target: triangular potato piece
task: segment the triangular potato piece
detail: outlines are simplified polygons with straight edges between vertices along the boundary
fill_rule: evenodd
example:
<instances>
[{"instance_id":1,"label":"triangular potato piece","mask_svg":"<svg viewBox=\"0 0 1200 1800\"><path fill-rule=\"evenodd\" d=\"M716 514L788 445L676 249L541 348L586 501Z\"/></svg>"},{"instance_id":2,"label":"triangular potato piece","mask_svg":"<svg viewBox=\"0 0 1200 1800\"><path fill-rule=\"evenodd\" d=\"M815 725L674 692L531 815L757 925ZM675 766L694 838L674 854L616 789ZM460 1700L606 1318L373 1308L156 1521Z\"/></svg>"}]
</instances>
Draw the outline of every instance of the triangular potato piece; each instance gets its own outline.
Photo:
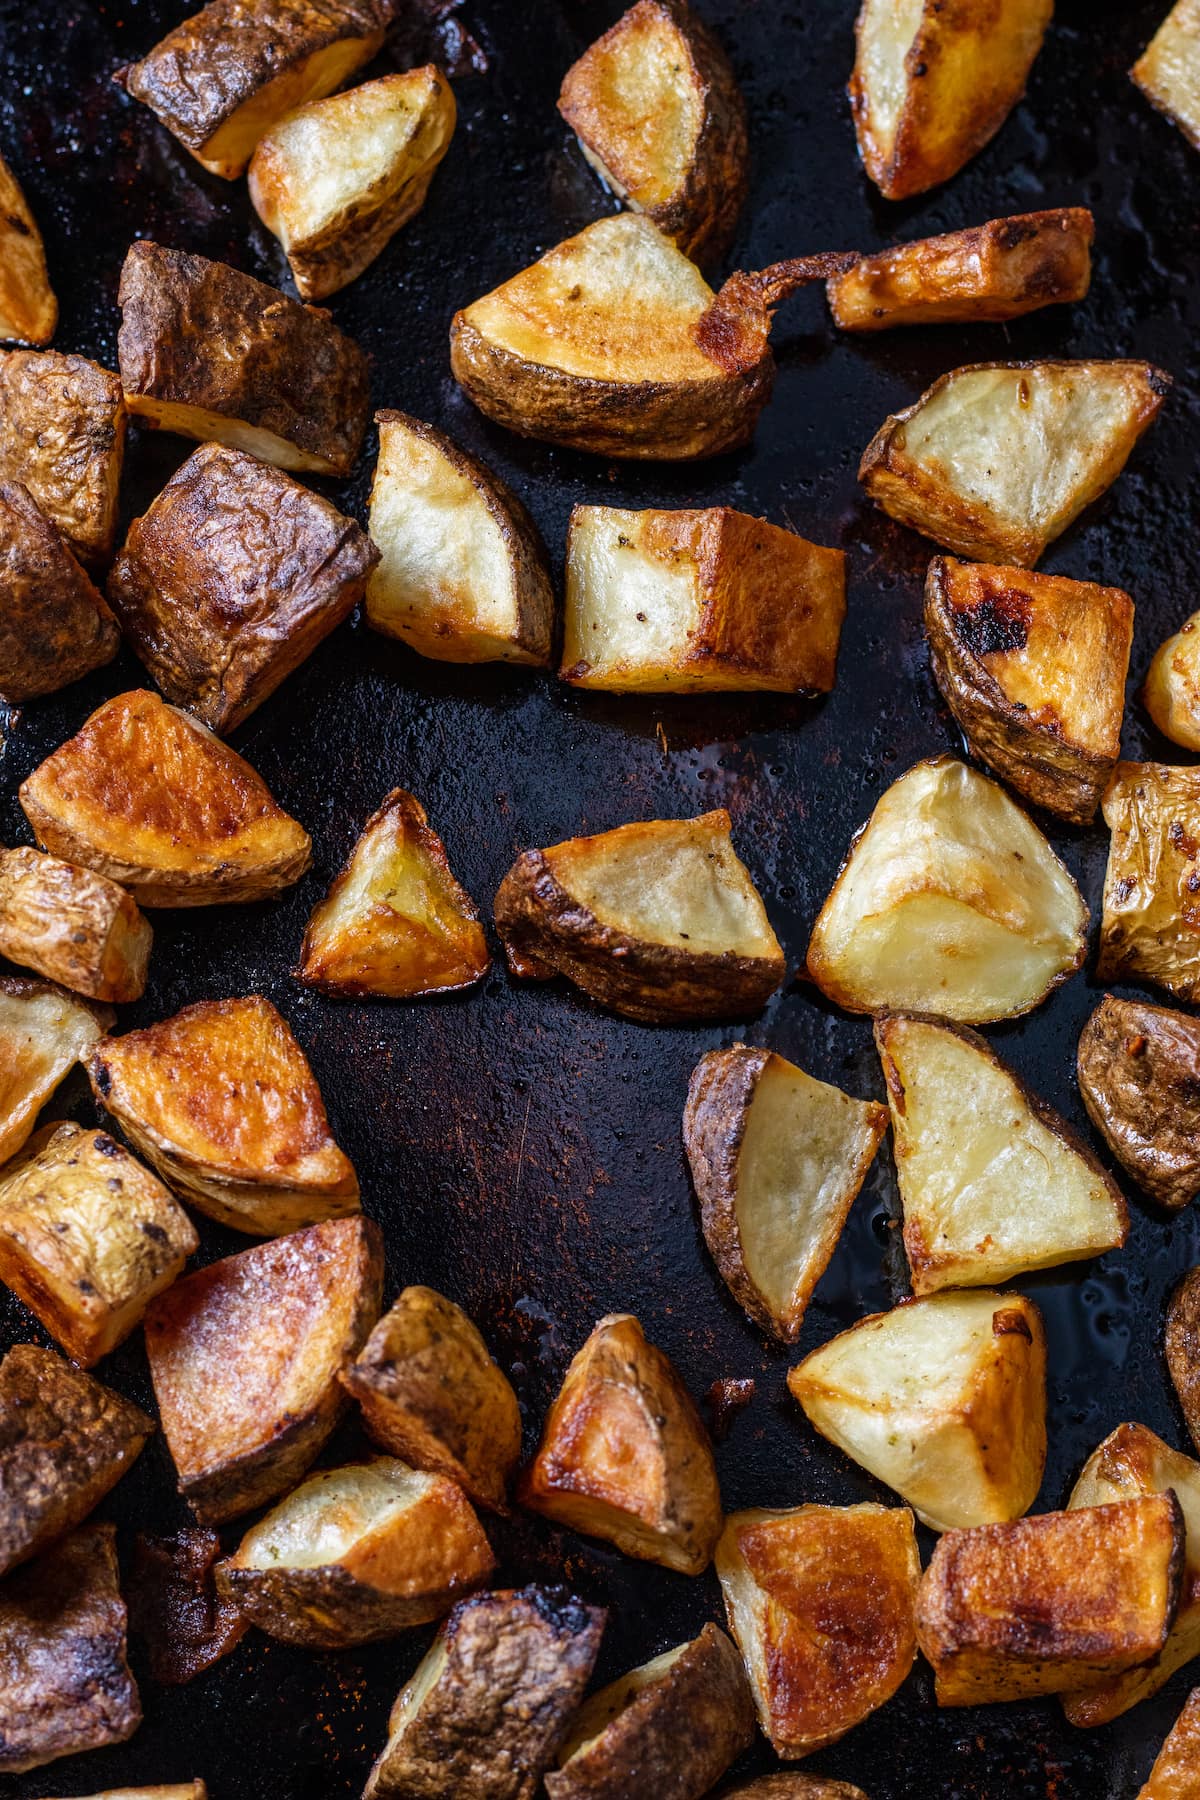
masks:
<instances>
[{"instance_id":1,"label":"triangular potato piece","mask_svg":"<svg viewBox=\"0 0 1200 1800\"><path fill-rule=\"evenodd\" d=\"M24 195L8 164L0 157L0 339L43 345L52 338L58 321L58 303L49 282L42 238Z\"/></svg>"},{"instance_id":2,"label":"triangular potato piece","mask_svg":"<svg viewBox=\"0 0 1200 1800\"><path fill-rule=\"evenodd\" d=\"M82 1060L111 1025L115 1016L110 1008L85 1001L49 983L31 979L0 976L0 1165L12 1158L31 1135L39 1112L77 1061Z\"/></svg>"},{"instance_id":3,"label":"triangular potato piece","mask_svg":"<svg viewBox=\"0 0 1200 1800\"><path fill-rule=\"evenodd\" d=\"M12 705L51 694L112 661L121 643L117 624L106 603L70 550L56 526L44 516L23 484L0 479L0 699Z\"/></svg>"},{"instance_id":4,"label":"triangular potato piece","mask_svg":"<svg viewBox=\"0 0 1200 1800\"><path fill-rule=\"evenodd\" d=\"M306 831L277 805L256 771L204 727L148 691L134 691L105 702L70 739L41 764L21 785L19 798L40 845L65 860L91 868L130 888L142 906L185 907L241 902L265 897L298 880L309 865L312 844Z\"/></svg>"},{"instance_id":5,"label":"triangular potato piece","mask_svg":"<svg viewBox=\"0 0 1200 1800\"><path fill-rule=\"evenodd\" d=\"M1192 1800L1200 1790L1200 1687L1193 1690L1160 1749L1146 1782L1139 1791L1136 1800Z\"/></svg>"},{"instance_id":6,"label":"triangular potato piece","mask_svg":"<svg viewBox=\"0 0 1200 1800\"><path fill-rule=\"evenodd\" d=\"M1118 478L1139 438L1155 418L1171 385L1171 378L1147 363L1132 361L1047 361L973 365L944 374L914 405L887 419L863 455L858 477L873 500L887 513L961 556L978 561L1032 567L1051 543Z\"/></svg>"},{"instance_id":7,"label":"triangular potato piece","mask_svg":"<svg viewBox=\"0 0 1200 1800\"><path fill-rule=\"evenodd\" d=\"M885 1075L892 1120L897 1173L904 1211L904 1241L916 1294L926 1294L944 1287L993 1286L1021 1273L1098 1255L1125 1243L1129 1217L1120 1189L1066 1122L1030 1092L977 1033L938 1020L886 1014L876 1021L875 1036Z\"/></svg>"},{"instance_id":8,"label":"triangular potato piece","mask_svg":"<svg viewBox=\"0 0 1200 1800\"><path fill-rule=\"evenodd\" d=\"M118 1003L134 1002L144 991L153 930L128 891L110 878L24 845L0 852L0 955L89 998Z\"/></svg>"},{"instance_id":9,"label":"triangular potato piece","mask_svg":"<svg viewBox=\"0 0 1200 1800\"><path fill-rule=\"evenodd\" d=\"M1148 46L1131 71L1131 77L1152 104L1178 127L1194 147L1200 150L1200 0L1177 0Z\"/></svg>"},{"instance_id":10,"label":"triangular potato piece","mask_svg":"<svg viewBox=\"0 0 1200 1800\"><path fill-rule=\"evenodd\" d=\"M0 479L23 484L44 516L59 530L73 555L88 568L108 560L115 538L128 417L120 381L113 373L85 357L53 351L12 350L0 353L0 418L4 423L0 447Z\"/></svg>"}]
</instances>

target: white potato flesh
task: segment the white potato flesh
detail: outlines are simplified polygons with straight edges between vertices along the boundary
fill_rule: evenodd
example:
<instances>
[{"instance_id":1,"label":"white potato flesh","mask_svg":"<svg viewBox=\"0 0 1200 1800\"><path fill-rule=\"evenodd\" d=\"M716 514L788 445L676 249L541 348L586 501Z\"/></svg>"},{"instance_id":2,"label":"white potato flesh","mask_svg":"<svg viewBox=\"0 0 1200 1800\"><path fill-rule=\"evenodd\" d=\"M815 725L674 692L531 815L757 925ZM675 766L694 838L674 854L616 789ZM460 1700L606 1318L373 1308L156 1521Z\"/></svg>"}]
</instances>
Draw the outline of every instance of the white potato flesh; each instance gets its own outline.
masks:
<instances>
[{"instance_id":1,"label":"white potato flesh","mask_svg":"<svg viewBox=\"0 0 1200 1800\"><path fill-rule=\"evenodd\" d=\"M702 623L702 590L698 563L684 554L655 555L647 539L647 522L661 515L600 507L580 507L573 516L567 555L563 658L564 670L585 662L590 666L589 685L619 678L623 690L659 691L673 675L693 688L701 685L702 669L682 669ZM729 676L716 669L712 680L728 684Z\"/></svg>"},{"instance_id":2,"label":"white potato flesh","mask_svg":"<svg viewBox=\"0 0 1200 1800\"><path fill-rule=\"evenodd\" d=\"M334 473L329 459L303 451L290 441L264 428L191 404L161 400L150 396L126 392L129 413L150 422L153 428L168 431L204 443L216 442L240 450L278 468L295 472Z\"/></svg>"},{"instance_id":3,"label":"white potato flesh","mask_svg":"<svg viewBox=\"0 0 1200 1800\"><path fill-rule=\"evenodd\" d=\"M925 0L864 0L859 22L857 64L867 105L867 127L882 160L891 156L910 85L906 60L925 13Z\"/></svg>"},{"instance_id":4,"label":"white potato flesh","mask_svg":"<svg viewBox=\"0 0 1200 1800\"><path fill-rule=\"evenodd\" d=\"M571 1732L558 1757L559 1767L564 1766L572 1759L587 1753L611 1723L646 1689L664 1678L677 1661L692 1645L687 1641L634 1669L591 1696L578 1714Z\"/></svg>"},{"instance_id":5,"label":"white potato flesh","mask_svg":"<svg viewBox=\"0 0 1200 1800\"><path fill-rule=\"evenodd\" d=\"M321 98L334 91L373 54L380 40L376 37L346 38L318 50L269 82L232 114L192 155L209 171L231 181L241 175L264 134L291 110Z\"/></svg>"},{"instance_id":6,"label":"white potato flesh","mask_svg":"<svg viewBox=\"0 0 1200 1800\"><path fill-rule=\"evenodd\" d=\"M1200 149L1200 0L1178 0L1131 73L1152 104L1174 121L1196 147Z\"/></svg>"},{"instance_id":7,"label":"white potato flesh","mask_svg":"<svg viewBox=\"0 0 1200 1800\"><path fill-rule=\"evenodd\" d=\"M649 209L669 201L683 186L691 168L704 116L703 92L697 81L687 43L676 26L658 11L639 18L628 16L589 50L567 77L564 91L569 97L572 124L579 113L592 143L580 136L582 153L615 193L634 207Z\"/></svg>"},{"instance_id":8,"label":"white potato flesh","mask_svg":"<svg viewBox=\"0 0 1200 1800\"><path fill-rule=\"evenodd\" d=\"M292 1568L301 1569L337 1565L364 1539L384 1532L402 1514L422 1500L438 1483L438 1477L412 1469L397 1459L380 1458L364 1465L354 1465L309 1477L245 1536L235 1559L236 1566L254 1569Z\"/></svg>"},{"instance_id":9,"label":"white potato flesh","mask_svg":"<svg viewBox=\"0 0 1200 1800\"><path fill-rule=\"evenodd\" d=\"M32 981L0 982L0 1164L10 1160L30 1136L40 1110L77 1061L85 1057L103 1035L104 1025L97 1013L58 988Z\"/></svg>"}]
</instances>

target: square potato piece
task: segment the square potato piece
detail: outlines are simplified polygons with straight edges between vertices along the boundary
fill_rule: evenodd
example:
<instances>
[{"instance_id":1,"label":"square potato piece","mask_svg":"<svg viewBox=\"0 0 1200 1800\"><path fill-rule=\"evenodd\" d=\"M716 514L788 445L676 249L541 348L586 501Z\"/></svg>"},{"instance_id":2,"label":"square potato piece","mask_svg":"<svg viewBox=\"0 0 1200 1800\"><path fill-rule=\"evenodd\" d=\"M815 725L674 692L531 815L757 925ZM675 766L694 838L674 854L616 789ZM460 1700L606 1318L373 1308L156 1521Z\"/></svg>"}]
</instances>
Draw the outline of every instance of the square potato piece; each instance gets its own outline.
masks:
<instances>
[{"instance_id":1,"label":"square potato piece","mask_svg":"<svg viewBox=\"0 0 1200 1800\"><path fill-rule=\"evenodd\" d=\"M1081 1032L1077 1054L1078 1086L1089 1116L1111 1151L1138 1184L1155 1202L1174 1211L1186 1206L1200 1189L1200 1021L1175 1010L1107 995Z\"/></svg>"},{"instance_id":2,"label":"square potato piece","mask_svg":"<svg viewBox=\"0 0 1200 1800\"><path fill-rule=\"evenodd\" d=\"M58 321L58 303L49 282L43 240L20 186L5 160L0 156L0 339L45 344L52 338Z\"/></svg>"},{"instance_id":3,"label":"square potato piece","mask_svg":"<svg viewBox=\"0 0 1200 1800\"><path fill-rule=\"evenodd\" d=\"M113 549L127 425L127 411L119 378L86 357L50 351L0 351L0 481L18 481L26 487L43 514L58 528L72 553L87 567L106 561Z\"/></svg>"},{"instance_id":4,"label":"square potato piece","mask_svg":"<svg viewBox=\"0 0 1200 1800\"><path fill-rule=\"evenodd\" d=\"M1104 890L1097 977L1101 982L1153 982L1188 1002L1200 998L1200 768L1124 762L1118 765L1103 797L1102 812L1111 834Z\"/></svg>"},{"instance_id":5,"label":"square potato piece","mask_svg":"<svg viewBox=\"0 0 1200 1800\"><path fill-rule=\"evenodd\" d=\"M118 1003L136 1000L144 991L153 931L131 895L120 885L95 872L26 846L0 851L0 954L63 986L94 999Z\"/></svg>"},{"instance_id":6,"label":"square potato piece","mask_svg":"<svg viewBox=\"0 0 1200 1800\"><path fill-rule=\"evenodd\" d=\"M67 546L57 528L42 514L27 489L19 483L0 480L0 699L12 705L51 694L112 661L121 642L117 626L105 602Z\"/></svg>"},{"instance_id":7,"label":"square potato piece","mask_svg":"<svg viewBox=\"0 0 1200 1800\"><path fill-rule=\"evenodd\" d=\"M1193 1690L1161 1748L1146 1782L1139 1791L1136 1800L1193 1800L1200 1791L1200 1688Z\"/></svg>"},{"instance_id":8,"label":"square potato piece","mask_svg":"<svg viewBox=\"0 0 1200 1800\"><path fill-rule=\"evenodd\" d=\"M83 1000L48 982L0 975L0 1166L7 1162L24 1145L33 1130L38 1113L75 1064L83 1059L112 1023L114 1015L110 1008Z\"/></svg>"},{"instance_id":9,"label":"square potato piece","mask_svg":"<svg viewBox=\"0 0 1200 1800\"><path fill-rule=\"evenodd\" d=\"M1200 150L1200 0L1177 0L1148 46L1131 71L1131 77L1152 104L1178 127L1194 147Z\"/></svg>"}]
</instances>

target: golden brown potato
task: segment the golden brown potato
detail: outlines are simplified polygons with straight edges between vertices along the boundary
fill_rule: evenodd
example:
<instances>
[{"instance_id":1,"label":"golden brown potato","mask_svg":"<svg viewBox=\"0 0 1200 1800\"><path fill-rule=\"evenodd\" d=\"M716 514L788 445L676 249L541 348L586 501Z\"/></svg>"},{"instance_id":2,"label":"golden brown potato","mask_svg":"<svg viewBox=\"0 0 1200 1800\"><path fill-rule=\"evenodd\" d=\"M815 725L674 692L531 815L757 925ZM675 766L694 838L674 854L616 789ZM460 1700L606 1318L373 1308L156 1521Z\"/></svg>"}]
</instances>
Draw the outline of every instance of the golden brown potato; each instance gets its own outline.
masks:
<instances>
[{"instance_id":1,"label":"golden brown potato","mask_svg":"<svg viewBox=\"0 0 1200 1800\"><path fill-rule=\"evenodd\" d=\"M1145 1192L1161 1205L1176 1211L1189 1203L1200 1187L1200 1023L1181 1012L1106 995L1085 1026L1077 1050L1078 1085L1090 1118L1111 1151Z\"/></svg>"},{"instance_id":2,"label":"golden brown potato","mask_svg":"<svg viewBox=\"0 0 1200 1800\"><path fill-rule=\"evenodd\" d=\"M723 1790L719 1800L869 1800L861 1789L839 1780L792 1772L786 1772L766 1776L731 1789Z\"/></svg>"},{"instance_id":3,"label":"golden brown potato","mask_svg":"<svg viewBox=\"0 0 1200 1800\"><path fill-rule=\"evenodd\" d=\"M933 1668L938 1706L973 1706L1089 1688L1157 1656L1164 1646L1176 1609L1183 1556L1183 1521L1177 1501L1168 1493L948 1532L939 1541L918 1591L916 1621L919 1646Z\"/></svg>"},{"instance_id":4,"label":"golden brown potato","mask_svg":"<svg viewBox=\"0 0 1200 1800\"><path fill-rule=\"evenodd\" d=\"M709 1564L722 1527L721 1499L711 1445L695 1407L668 1357L646 1340L639 1322L630 1314L602 1318L572 1362L548 1416L537 1455L521 1481L518 1497L523 1505L587 1535L604 1537L626 1555L699 1576Z\"/></svg>"},{"instance_id":5,"label":"golden brown potato","mask_svg":"<svg viewBox=\"0 0 1200 1800\"><path fill-rule=\"evenodd\" d=\"M215 0L185 20L139 61L118 71L115 77L131 96L148 106L175 137L212 173L231 180L243 173L261 136L294 108L332 92L380 49L392 10L385 0Z\"/></svg>"},{"instance_id":6,"label":"golden brown potato","mask_svg":"<svg viewBox=\"0 0 1200 1800\"><path fill-rule=\"evenodd\" d=\"M237 903L265 897L298 880L310 864L311 840L302 827L276 804L260 777L244 760L197 722L143 689L118 696L99 707L75 735L50 756L22 784L18 797L41 847L119 882L147 907L184 907Z\"/></svg>"},{"instance_id":7,"label":"golden brown potato","mask_svg":"<svg viewBox=\"0 0 1200 1800\"><path fill-rule=\"evenodd\" d=\"M132 245L123 264L118 297L123 316L118 338L120 373L129 410L143 425L242 450L283 469L348 476L361 447L370 414L367 362L359 346L339 331L328 312L292 300L278 290L224 264L141 240Z\"/></svg>"},{"instance_id":8,"label":"golden brown potato","mask_svg":"<svg viewBox=\"0 0 1200 1800\"><path fill-rule=\"evenodd\" d=\"M1200 902L1200 768L1120 762L1103 796L1102 812L1111 832L1096 975L1101 982L1152 982L1189 1002L1200 998Z\"/></svg>"},{"instance_id":9,"label":"golden brown potato","mask_svg":"<svg viewBox=\"0 0 1200 1800\"><path fill-rule=\"evenodd\" d=\"M1162 1746L1146 1782L1139 1790L1136 1800L1194 1800L1200 1789L1200 1689L1194 1689Z\"/></svg>"},{"instance_id":10,"label":"golden brown potato","mask_svg":"<svg viewBox=\"0 0 1200 1800\"><path fill-rule=\"evenodd\" d=\"M571 515L567 547L565 629L560 678L576 686L617 692L830 691L834 684L838 645L845 608L845 555L810 543L796 534L723 506L687 511L636 511L577 505Z\"/></svg>"},{"instance_id":11,"label":"golden brown potato","mask_svg":"<svg viewBox=\"0 0 1200 1800\"><path fill-rule=\"evenodd\" d=\"M1200 750L1200 632L1199 612L1192 615L1181 628L1159 647L1150 664L1141 698L1153 722L1164 735L1189 750Z\"/></svg>"},{"instance_id":12,"label":"golden brown potato","mask_svg":"<svg viewBox=\"0 0 1200 1800\"><path fill-rule=\"evenodd\" d=\"M411 793L397 787L365 824L350 858L310 918L301 949L297 979L326 993L404 998L469 987L486 975L491 961L476 905L453 877L442 841L429 827L424 809Z\"/></svg>"},{"instance_id":13,"label":"golden brown potato","mask_svg":"<svg viewBox=\"0 0 1200 1800\"><path fill-rule=\"evenodd\" d=\"M639 0L567 71L558 100L558 111L577 136L584 156L612 192L675 241L684 253L702 264L719 259L729 247L748 190L749 158L744 102L726 55L714 36L683 0Z\"/></svg>"},{"instance_id":14,"label":"golden brown potato","mask_svg":"<svg viewBox=\"0 0 1200 1800\"><path fill-rule=\"evenodd\" d=\"M692 1073L684 1116L684 1142L699 1202L706 1243L734 1298L762 1329L790 1343L797 1340L812 1292L829 1263L852 1205L889 1123L886 1107L853 1098L768 1050L737 1044L705 1055Z\"/></svg>"},{"instance_id":15,"label":"golden brown potato","mask_svg":"<svg viewBox=\"0 0 1200 1800\"><path fill-rule=\"evenodd\" d=\"M522 1429L520 1410L511 1384L490 1356L478 1330L460 1307L428 1287L406 1287L372 1332L356 1360L340 1372L340 1380L361 1407L366 1433L375 1444L420 1469L437 1472L457 1482L477 1504L505 1512L507 1483L520 1457Z\"/></svg>"},{"instance_id":16,"label":"golden brown potato","mask_svg":"<svg viewBox=\"0 0 1200 1800\"><path fill-rule=\"evenodd\" d=\"M158 1785L151 1787L124 1788L106 1790L100 1794L85 1798L85 1800L208 1800L208 1790L203 1780L182 1784Z\"/></svg>"},{"instance_id":17,"label":"golden brown potato","mask_svg":"<svg viewBox=\"0 0 1200 1800\"><path fill-rule=\"evenodd\" d=\"M955 758L943 756L920 762L886 790L853 845L813 928L807 956L808 974L826 996L851 1012L913 1011L980 1024L1019 1015L1034 1008L1081 966L1086 953L1088 911L1072 878L1039 830L1000 787Z\"/></svg>"},{"instance_id":18,"label":"golden brown potato","mask_svg":"<svg viewBox=\"0 0 1200 1800\"><path fill-rule=\"evenodd\" d=\"M1167 1311L1165 1331L1165 1357L1189 1432L1196 1447L1200 1451L1200 1268L1194 1268L1182 1280L1173 1293Z\"/></svg>"},{"instance_id":19,"label":"golden brown potato","mask_svg":"<svg viewBox=\"0 0 1200 1800\"><path fill-rule=\"evenodd\" d=\"M87 358L54 351L0 351L0 480L23 483L42 513L59 530L74 556L87 567L107 560L113 549L128 414L118 377Z\"/></svg>"},{"instance_id":20,"label":"golden brown potato","mask_svg":"<svg viewBox=\"0 0 1200 1800\"><path fill-rule=\"evenodd\" d=\"M813 1352L788 1374L788 1387L818 1431L906 1500L924 1523L937 1531L1014 1519L1030 1508L1040 1488L1046 1453L1046 1335L1039 1310L1022 1295L973 1291L932 1295L866 1318Z\"/></svg>"},{"instance_id":21,"label":"golden brown potato","mask_svg":"<svg viewBox=\"0 0 1200 1800\"><path fill-rule=\"evenodd\" d=\"M0 851L0 955L88 997L111 1002L128 1002L139 998L144 990L152 937L151 927L129 893L107 877L26 846Z\"/></svg>"},{"instance_id":22,"label":"golden brown potato","mask_svg":"<svg viewBox=\"0 0 1200 1800\"><path fill-rule=\"evenodd\" d=\"M164 1434L179 1476L179 1490L203 1524L217 1524L264 1504L295 1485L311 1465L347 1404L337 1373L358 1352L379 1315L382 1280L382 1242L377 1226L360 1217L330 1221L254 1246L185 1277L156 1300L146 1317L146 1347Z\"/></svg>"},{"instance_id":23,"label":"golden brown potato","mask_svg":"<svg viewBox=\"0 0 1200 1800\"><path fill-rule=\"evenodd\" d=\"M936 557L930 562L925 591L925 627L937 684L972 751L1028 800L1075 823L1090 823L1118 760L1134 615L1133 601L1121 590L1013 568L962 563L953 558Z\"/></svg>"},{"instance_id":24,"label":"golden brown potato","mask_svg":"<svg viewBox=\"0 0 1200 1800\"><path fill-rule=\"evenodd\" d=\"M1196 0L1177 0L1148 46L1131 71L1131 77L1152 104L1178 127L1196 148L1200 148L1200 3Z\"/></svg>"},{"instance_id":25,"label":"golden brown potato","mask_svg":"<svg viewBox=\"0 0 1200 1800\"><path fill-rule=\"evenodd\" d=\"M359 1185L353 1167L332 1138L318 1084L287 1023L268 1000L256 996L198 1003L154 1025L97 1044L87 1066L97 1100L174 1190L209 1217L253 1236L270 1237L359 1211Z\"/></svg>"},{"instance_id":26,"label":"golden brown potato","mask_svg":"<svg viewBox=\"0 0 1200 1800\"><path fill-rule=\"evenodd\" d=\"M972 0L947 8L942 0L863 0L857 23L857 53L849 91L860 155L868 175L888 200L901 200L948 181L995 136L1021 97L1053 12L1053 0Z\"/></svg>"},{"instance_id":27,"label":"golden brown potato","mask_svg":"<svg viewBox=\"0 0 1200 1800\"><path fill-rule=\"evenodd\" d=\"M866 1504L845 1507L809 1505L778 1511L756 1509L730 1515L715 1557L730 1625L749 1674L762 1729L779 1757L797 1760L835 1742L890 1699L906 1679L915 1661L914 1601L921 1572L913 1515L906 1509Z\"/></svg>"},{"instance_id":28,"label":"golden brown potato","mask_svg":"<svg viewBox=\"0 0 1200 1800\"><path fill-rule=\"evenodd\" d=\"M105 1133L64 1121L40 1129L15 1159L0 1168L0 1278L23 1301L76 1362L89 1367L121 1343L136 1328L151 1300L175 1280L199 1242L190 1221L170 1192L123 1147Z\"/></svg>"},{"instance_id":29,"label":"golden brown potato","mask_svg":"<svg viewBox=\"0 0 1200 1800\"><path fill-rule=\"evenodd\" d=\"M322 299L349 284L369 266L392 238L423 206L434 172L449 148L457 120L454 94L439 68L431 65L380 78L289 112L260 139L249 168L249 196L264 225L281 241L302 299Z\"/></svg>"},{"instance_id":30,"label":"golden brown potato","mask_svg":"<svg viewBox=\"0 0 1200 1800\"><path fill-rule=\"evenodd\" d=\"M1117 479L1142 433L1152 424L1171 385L1171 378L1149 364L1133 361L1046 361L971 365L943 375L915 404L887 419L863 455L858 478L881 510L959 555L978 561L1032 567L1050 544Z\"/></svg>"},{"instance_id":31,"label":"golden brown potato","mask_svg":"<svg viewBox=\"0 0 1200 1800\"><path fill-rule=\"evenodd\" d=\"M58 304L49 281L42 238L21 188L5 160L0 155L0 339L45 344L52 338L58 321Z\"/></svg>"},{"instance_id":32,"label":"golden brown potato","mask_svg":"<svg viewBox=\"0 0 1200 1800\"><path fill-rule=\"evenodd\" d=\"M76 1063L83 1059L111 1025L115 1016L107 1006L86 1002L47 982L15 977L0 977L0 1166L8 1162L26 1142L34 1128L38 1113Z\"/></svg>"},{"instance_id":33,"label":"golden brown potato","mask_svg":"<svg viewBox=\"0 0 1200 1800\"><path fill-rule=\"evenodd\" d=\"M156 1682L169 1686L185 1685L233 1650L250 1627L230 1601L217 1593L213 1570L221 1554L220 1536L201 1528L189 1528L167 1538L136 1534L128 1585L131 1630L144 1641L150 1675Z\"/></svg>"},{"instance_id":34,"label":"golden brown potato","mask_svg":"<svg viewBox=\"0 0 1200 1800\"><path fill-rule=\"evenodd\" d=\"M0 699L14 705L55 692L114 659L120 642L118 628L105 602L71 552L56 527L41 513L27 489L19 483L0 480Z\"/></svg>"}]
</instances>

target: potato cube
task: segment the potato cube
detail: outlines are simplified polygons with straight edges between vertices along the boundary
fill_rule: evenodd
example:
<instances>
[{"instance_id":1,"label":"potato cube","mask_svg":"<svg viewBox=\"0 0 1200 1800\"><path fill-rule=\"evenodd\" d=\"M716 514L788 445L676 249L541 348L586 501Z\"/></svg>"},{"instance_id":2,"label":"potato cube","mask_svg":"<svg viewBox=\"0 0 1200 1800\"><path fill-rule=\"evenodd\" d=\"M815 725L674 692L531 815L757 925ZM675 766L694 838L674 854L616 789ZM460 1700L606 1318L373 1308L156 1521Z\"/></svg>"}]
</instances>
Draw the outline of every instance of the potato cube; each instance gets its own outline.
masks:
<instances>
[{"instance_id":1,"label":"potato cube","mask_svg":"<svg viewBox=\"0 0 1200 1800\"><path fill-rule=\"evenodd\" d=\"M1200 769L1148 763L1119 763L1103 797L1102 812L1111 834L1104 890L1097 977L1102 982L1153 982L1188 1002L1200 998L1200 785Z\"/></svg>"},{"instance_id":2,"label":"potato cube","mask_svg":"<svg viewBox=\"0 0 1200 1800\"><path fill-rule=\"evenodd\" d=\"M106 561L113 550L128 414L119 378L88 358L53 351L0 351L0 480L23 483L44 516L58 528L72 554L87 567Z\"/></svg>"},{"instance_id":3,"label":"potato cube","mask_svg":"<svg viewBox=\"0 0 1200 1800\"><path fill-rule=\"evenodd\" d=\"M1145 1192L1160 1205L1177 1210L1188 1204L1200 1187L1200 1022L1178 1011L1107 995L1089 1019L1081 1035L1077 1055L1078 1084L1089 1116L1113 1154Z\"/></svg>"},{"instance_id":4,"label":"potato cube","mask_svg":"<svg viewBox=\"0 0 1200 1800\"><path fill-rule=\"evenodd\" d=\"M88 997L111 1002L131 1002L143 994L152 939L152 929L129 892L107 877L26 846L0 851L0 955Z\"/></svg>"},{"instance_id":5,"label":"potato cube","mask_svg":"<svg viewBox=\"0 0 1200 1800\"><path fill-rule=\"evenodd\" d=\"M56 527L41 513L27 489L19 483L0 480L0 699L12 705L51 694L112 661L120 644L119 631L107 605L71 552Z\"/></svg>"}]
</instances>

